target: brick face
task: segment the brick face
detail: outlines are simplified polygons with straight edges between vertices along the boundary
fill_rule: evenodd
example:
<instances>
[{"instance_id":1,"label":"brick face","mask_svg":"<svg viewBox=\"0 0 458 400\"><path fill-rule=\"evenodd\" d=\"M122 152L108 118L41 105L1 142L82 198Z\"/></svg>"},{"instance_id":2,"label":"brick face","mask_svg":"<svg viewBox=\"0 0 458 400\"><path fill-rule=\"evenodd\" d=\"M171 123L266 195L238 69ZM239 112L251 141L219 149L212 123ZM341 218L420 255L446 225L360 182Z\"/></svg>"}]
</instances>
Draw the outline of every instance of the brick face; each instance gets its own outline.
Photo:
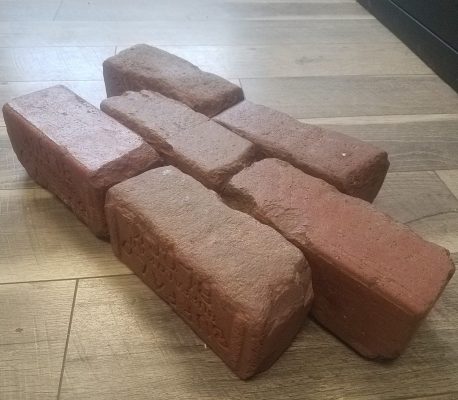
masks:
<instances>
[{"instance_id":1,"label":"brick face","mask_svg":"<svg viewBox=\"0 0 458 400\"><path fill-rule=\"evenodd\" d=\"M217 114L240 101L244 98L242 89L236 85L216 75L203 71L187 61L167 52L151 46L140 44L125 50L114 56L107 59L103 64L104 78L108 97L119 95L128 90L137 91L146 89L154 91L176 100L180 101L196 111L211 117Z\"/></svg>"},{"instance_id":2,"label":"brick face","mask_svg":"<svg viewBox=\"0 0 458 400\"><path fill-rule=\"evenodd\" d=\"M343 194L325 182L307 175L285 162L274 159L264 159L232 177L222 194L232 206L250 213L258 219L274 227L303 251L311 266L315 297L312 312L316 319L337 336L366 357L373 358L394 358L403 351L420 323L434 304L455 270L447 250L425 241L407 227L391 219L366 202Z\"/></svg>"},{"instance_id":3,"label":"brick face","mask_svg":"<svg viewBox=\"0 0 458 400\"><path fill-rule=\"evenodd\" d=\"M215 193L173 167L163 167L147 172L113 187L108 192L106 209L114 253L124 262L168 304L227 364L238 376L245 379L269 367L288 346L304 322L312 297L310 271L301 252L274 230L241 213L226 206Z\"/></svg>"},{"instance_id":4,"label":"brick face","mask_svg":"<svg viewBox=\"0 0 458 400\"><path fill-rule=\"evenodd\" d=\"M149 91L133 92L129 91L120 96L114 96L103 101L101 105L102 110L140 135L158 151L168 163L173 165L192 176L211 189L219 190L228 179L253 161L256 155L255 146L250 142L218 124L202 114L197 113L185 105L154 92Z\"/></svg>"},{"instance_id":5,"label":"brick face","mask_svg":"<svg viewBox=\"0 0 458 400\"><path fill-rule=\"evenodd\" d=\"M3 107L3 111L8 133L14 150L19 160L32 178L60 198L97 236L106 237L108 233L104 214L105 191L114 184L159 165L161 161L157 153L145 142L135 134L79 97L63 86L56 86L14 99Z\"/></svg>"},{"instance_id":6,"label":"brick face","mask_svg":"<svg viewBox=\"0 0 458 400\"><path fill-rule=\"evenodd\" d=\"M285 160L307 173L324 180L333 185L344 193L370 201L375 198L382 184L388 169L389 164L386 152L359 140L340 133L323 129L312 125L304 124L285 114L245 100L215 117L215 121L228 128L259 146L266 156Z\"/></svg>"}]
</instances>

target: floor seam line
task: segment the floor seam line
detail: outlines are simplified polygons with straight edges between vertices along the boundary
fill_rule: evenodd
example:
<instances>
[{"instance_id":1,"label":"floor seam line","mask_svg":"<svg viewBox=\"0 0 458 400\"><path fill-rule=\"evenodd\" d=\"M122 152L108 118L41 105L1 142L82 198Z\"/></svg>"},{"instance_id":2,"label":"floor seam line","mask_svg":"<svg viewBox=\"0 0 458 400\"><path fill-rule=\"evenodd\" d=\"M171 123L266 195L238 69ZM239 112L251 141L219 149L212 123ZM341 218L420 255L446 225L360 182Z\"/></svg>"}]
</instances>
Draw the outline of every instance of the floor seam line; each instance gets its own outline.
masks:
<instances>
[{"instance_id":1,"label":"floor seam line","mask_svg":"<svg viewBox=\"0 0 458 400\"><path fill-rule=\"evenodd\" d=\"M63 4L63 1L65 0L61 0L53 16L52 22L55 22L56 20L56 18Z\"/></svg>"},{"instance_id":2,"label":"floor seam line","mask_svg":"<svg viewBox=\"0 0 458 400\"><path fill-rule=\"evenodd\" d=\"M78 277L69 278L53 279L40 280L28 281L6 282L0 282L0 286L5 285L23 284L30 283L36 283L59 282L65 281L84 280L95 279L116 277L131 276L135 274L132 272L130 273L117 274L107 275L94 276Z\"/></svg>"},{"instance_id":3,"label":"floor seam line","mask_svg":"<svg viewBox=\"0 0 458 400\"><path fill-rule=\"evenodd\" d=\"M78 289L79 283L79 279L77 279L75 285L72 303L72 306L69 319L69 323L67 333L63 356L59 382L57 394L57 398L55 399L59 400L61 392L64 373L67 354L72 325L75 307Z\"/></svg>"},{"instance_id":4,"label":"floor seam line","mask_svg":"<svg viewBox=\"0 0 458 400\"><path fill-rule=\"evenodd\" d=\"M456 169L436 169L432 171L440 181L446 188L449 194L458 200L458 196L453 193L446 182L441 178L440 174L437 173L437 171L445 171L449 170L452 171Z\"/></svg>"}]
</instances>

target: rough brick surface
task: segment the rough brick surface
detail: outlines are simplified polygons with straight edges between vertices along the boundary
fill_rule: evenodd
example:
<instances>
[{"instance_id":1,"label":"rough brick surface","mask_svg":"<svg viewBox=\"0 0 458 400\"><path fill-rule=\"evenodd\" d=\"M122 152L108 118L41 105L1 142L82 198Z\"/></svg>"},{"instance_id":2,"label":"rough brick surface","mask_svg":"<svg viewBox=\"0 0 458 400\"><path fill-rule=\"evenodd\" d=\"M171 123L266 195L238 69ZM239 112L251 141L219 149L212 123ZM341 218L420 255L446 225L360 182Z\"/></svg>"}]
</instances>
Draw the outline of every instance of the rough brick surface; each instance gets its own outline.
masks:
<instances>
[{"instance_id":1,"label":"rough brick surface","mask_svg":"<svg viewBox=\"0 0 458 400\"><path fill-rule=\"evenodd\" d=\"M56 86L17 98L4 105L3 112L8 134L17 157L31 177L41 185L57 195L97 236L104 237L108 234L104 213L105 191L113 185L159 164L161 158L143 139L78 96L63 86Z\"/></svg>"},{"instance_id":2,"label":"rough brick surface","mask_svg":"<svg viewBox=\"0 0 458 400\"><path fill-rule=\"evenodd\" d=\"M232 176L253 161L255 156L255 147L252 143L209 119L202 114L197 113L185 105L154 92L149 91L133 92L129 91L120 96L114 96L103 101L101 105L102 110L126 126L138 133L160 153L166 161L192 176L209 188L217 190Z\"/></svg>"},{"instance_id":3,"label":"rough brick surface","mask_svg":"<svg viewBox=\"0 0 458 400\"><path fill-rule=\"evenodd\" d=\"M215 117L214 120L260 146L267 156L282 159L289 162L298 168L311 175L322 179L333 185L344 193L370 201L375 198L383 182L389 166L387 153L369 144L337 132L323 129L316 126L301 123L288 115L248 101L243 101Z\"/></svg>"},{"instance_id":4,"label":"rough brick surface","mask_svg":"<svg viewBox=\"0 0 458 400\"><path fill-rule=\"evenodd\" d=\"M106 88L108 97L119 95L128 90L138 91L146 89L158 92L168 97L181 101L196 111L209 116L215 115L240 101L244 98L242 89L236 85L216 75L203 71L187 61L169 53L151 46L140 44L125 50L114 56L107 59L103 64L103 70Z\"/></svg>"},{"instance_id":5,"label":"rough brick surface","mask_svg":"<svg viewBox=\"0 0 458 400\"><path fill-rule=\"evenodd\" d=\"M172 167L162 167L142 174L113 187L108 191L106 209L114 253L124 262L183 318L202 339L216 352L239 377L246 378L269 367L289 345L304 321L312 296L310 272L302 253L273 229L240 212L228 208L214 192L207 189L191 177Z\"/></svg>"},{"instance_id":6,"label":"rough brick surface","mask_svg":"<svg viewBox=\"0 0 458 400\"><path fill-rule=\"evenodd\" d=\"M232 205L250 213L260 220L274 227L304 252L312 269L315 298L312 311L317 320L332 332L363 355L372 358L394 358L403 351L419 324L434 304L455 270L447 250L422 239L410 229L378 211L368 203L341 193L325 182L307 175L283 161L272 159L265 159L242 171L231 179L223 194Z\"/></svg>"}]
</instances>

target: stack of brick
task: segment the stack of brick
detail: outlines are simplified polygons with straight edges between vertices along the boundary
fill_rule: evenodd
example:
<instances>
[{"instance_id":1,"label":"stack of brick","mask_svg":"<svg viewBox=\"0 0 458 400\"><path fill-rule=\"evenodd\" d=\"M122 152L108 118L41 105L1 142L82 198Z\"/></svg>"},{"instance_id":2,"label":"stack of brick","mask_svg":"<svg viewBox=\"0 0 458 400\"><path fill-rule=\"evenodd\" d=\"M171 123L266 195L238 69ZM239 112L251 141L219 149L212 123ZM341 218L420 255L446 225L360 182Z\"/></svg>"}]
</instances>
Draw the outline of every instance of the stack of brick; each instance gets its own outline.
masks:
<instances>
[{"instance_id":1,"label":"stack of brick","mask_svg":"<svg viewBox=\"0 0 458 400\"><path fill-rule=\"evenodd\" d=\"M3 107L9 136L19 159L33 179L61 198L98 237L110 237L114 253L148 285L243 379L268 368L287 348L302 325L310 308L315 319L362 355L371 358L395 358L405 349L416 329L437 300L454 271L448 251L425 240L370 205L382 185L389 165L386 152L342 134L302 124L285 114L245 101L242 90L224 79L202 71L186 61L147 45L138 45L104 61L104 75L109 98L101 102L102 113L63 87L56 87L18 98Z\"/></svg>"},{"instance_id":2,"label":"stack of brick","mask_svg":"<svg viewBox=\"0 0 458 400\"><path fill-rule=\"evenodd\" d=\"M128 91L150 90L179 101L208 116L215 116L214 120L254 144L260 155L284 159L309 174L327 181L345 193L371 201L375 198L383 182L389 166L386 152L364 142L339 133L304 124L283 113L243 100L243 94L234 97L233 92L241 93L241 89L222 78L201 71L184 60L147 45L136 45L104 61L104 72L107 94L110 98L102 103L100 108L137 132L153 145L167 140L183 142L186 133L182 133L181 138L176 140L177 132L196 126L193 136L204 146L210 147L210 136L223 134L211 124L197 128L204 120L202 115L196 114L158 95L142 91L143 96L132 93L122 94ZM223 140L228 140L229 134L215 140L221 143L221 150L225 150ZM207 101L209 97L216 108L208 113ZM171 120L165 121L170 112Z\"/></svg>"},{"instance_id":3,"label":"stack of brick","mask_svg":"<svg viewBox=\"0 0 458 400\"><path fill-rule=\"evenodd\" d=\"M179 168L184 172L192 176L209 188L216 190L221 189L228 179L254 161L255 155L255 146L250 142L218 124L202 114L196 112L183 104L155 92L148 91L134 92L128 91L122 95L108 98L102 102L101 109L108 114L143 137L170 164Z\"/></svg>"}]
</instances>

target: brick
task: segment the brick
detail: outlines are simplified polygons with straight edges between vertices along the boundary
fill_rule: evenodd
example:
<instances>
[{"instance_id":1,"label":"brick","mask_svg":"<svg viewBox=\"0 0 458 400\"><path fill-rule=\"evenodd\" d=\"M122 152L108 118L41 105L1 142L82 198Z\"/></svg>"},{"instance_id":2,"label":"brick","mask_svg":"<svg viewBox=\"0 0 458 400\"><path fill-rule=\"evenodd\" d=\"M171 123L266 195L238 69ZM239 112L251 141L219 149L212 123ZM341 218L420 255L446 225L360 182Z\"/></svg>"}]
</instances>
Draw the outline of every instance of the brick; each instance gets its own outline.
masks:
<instances>
[{"instance_id":1,"label":"brick","mask_svg":"<svg viewBox=\"0 0 458 400\"><path fill-rule=\"evenodd\" d=\"M106 237L108 232L104 214L104 202L107 189L117 183L147 170L159 164L161 158L143 139L63 86L55 86L14 99L3 106L3 113L9 137L17 157L28 173L35 181L52 192L59 198L99 237Z\"/></svg>"},{"instance_id":2,"label":"brick","mask_svg":"<svg viewBox=\"0 0 458 400\"><path fill-rule=\"evenodd\" d=\"M158 92L168 97L182 102L196 111L211 117L242 100L244 97L242 89L236 85L214 74L202 71L198 67L179 57L154 47L143 44L139 44L127 49L108 59L103 63L103 70L106 88L108 97L119 95L128 90L137 91L146 89Z\"/></svg>"},{"instance_id":3,"label":"brick","mask_svg":"<svg viewBox=\"0 0 458 400\"><path fill-rule=\"evenodd\" d=\"M191 177L170 166L149 171L113 187L108 191L106 209L113 251L125 263L171 307L224 361L243 380L269 367L288 346L304 322L312 297L310 271L302 253L273 229L240 212L233 210L224 204L219 197Z\"/></svg>"},{"instance_id":4,"label":"brick","mask_svg":"<svg viewBox=\"0 0 458 400\"><path fill-rule=\"evenodd\" d=\"M219 190L228 179L253 161L255 157L255 146L250 142L211 120L202 114L196 112L183 104L157 93L149 91L134 92L128 91L122 95L108 98L102 102L101 109L114 118L140 135L158 151L168 163L173 165L192 176L211 189Z\"/></svg>"},{"instance_id":5,"label":"brick","mask_svg":"<svg viewBox=\"0 0 458 400\"><path fill-rule=\"evenodd\" d=\"M403 351L420 323L435 303L454 271L454 267L447 250L424 240L407 227L395 221L366 202L340 193L334 187L319 179L307 175L285 162L274 159L265 159L244 170L232 178L222 194L232 206L250 213L263 222L272 226L303 251L312 269L313 284L315 297L312 312L316 319L338 337L364 356L371 358L394 358Z\"/></svg>"},{"instance_id":6,"label":"brick","mask_svg":"<svg viewBox=\"0 0 458 400\"><path fill-rule=\"evenodd\" d=\"M370 201L375 198L385 178L389 165L387 153L369 144L343 134L300 122L286 114L247 101L243 101L215 117L214 120L256 144L262 149L266 156L285 160L308 174L324 180L338 188L341 192Z\"/></svg>"}]
</instances>

